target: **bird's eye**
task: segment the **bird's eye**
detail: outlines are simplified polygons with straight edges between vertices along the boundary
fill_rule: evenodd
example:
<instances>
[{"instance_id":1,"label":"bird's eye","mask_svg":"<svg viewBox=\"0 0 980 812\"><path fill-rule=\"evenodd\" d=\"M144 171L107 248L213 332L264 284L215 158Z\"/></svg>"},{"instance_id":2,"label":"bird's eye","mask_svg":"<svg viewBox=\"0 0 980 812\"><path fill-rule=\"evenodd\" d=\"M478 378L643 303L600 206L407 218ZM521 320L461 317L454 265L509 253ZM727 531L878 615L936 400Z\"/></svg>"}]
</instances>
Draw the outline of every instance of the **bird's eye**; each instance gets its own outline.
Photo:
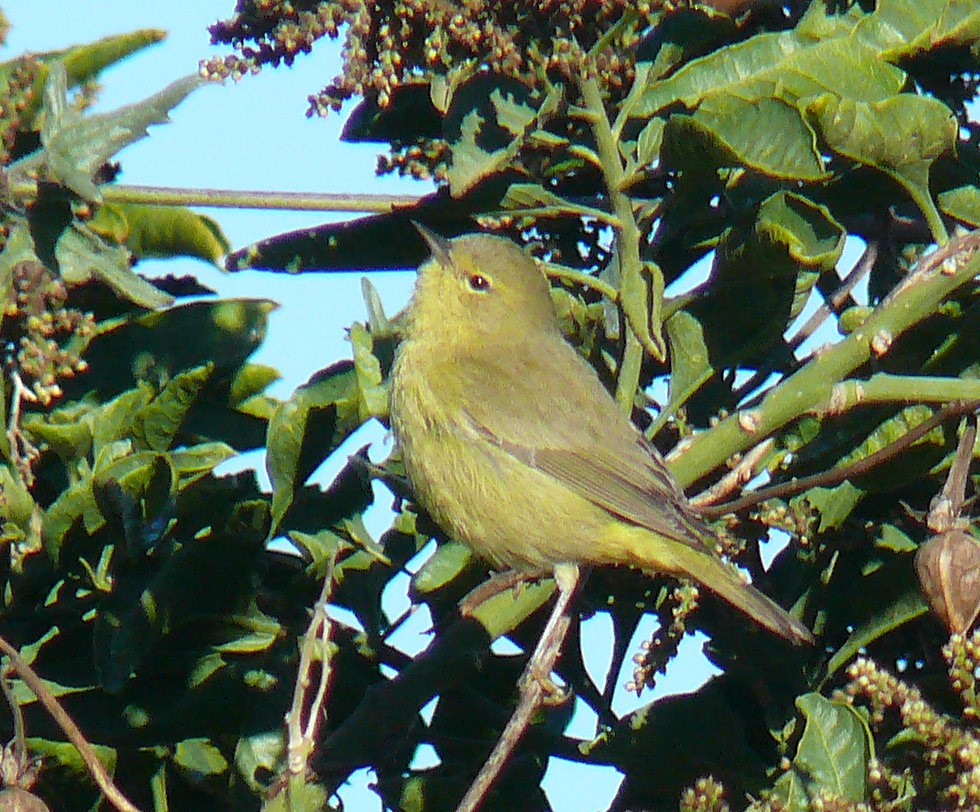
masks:
<instances>
[{"instance_id":1,"label":"bird's eye","mask_svg":"<svg viewBox=\"0 0 980 812\"><path fill-rule=\"evenodd\" d=\"M472 290L482 292L490 289L490 281L485 276L475 273L468 276L468 283Z\"/></svg>"}]
</instances>

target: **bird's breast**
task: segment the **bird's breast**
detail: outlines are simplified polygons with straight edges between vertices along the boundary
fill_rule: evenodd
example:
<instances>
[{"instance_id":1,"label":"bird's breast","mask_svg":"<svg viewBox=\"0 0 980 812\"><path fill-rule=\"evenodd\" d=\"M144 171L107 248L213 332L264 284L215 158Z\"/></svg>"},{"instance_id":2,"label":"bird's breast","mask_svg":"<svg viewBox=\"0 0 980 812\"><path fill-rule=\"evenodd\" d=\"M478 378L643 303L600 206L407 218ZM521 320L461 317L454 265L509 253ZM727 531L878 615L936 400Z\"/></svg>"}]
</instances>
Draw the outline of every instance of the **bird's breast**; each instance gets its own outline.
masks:
<instances>
[{"instance_id":1,"label":"bird's breast","mask_svg":"<svg viewBox=\"0 0 980 812\"><path fill-rule=\"evenodd\" d=\"M609 515L550 476L528 466L484 438L471 425L464 409L465 392L460 392L449 367L440 369L429 357L422 365L415 364L414 348L402 346L392 375L391 406L392 426L419 503L443 529L497 566L550 570L556 563L569 560L588 560L590 549L609 520Z\"/></svg>"}]
</instances>

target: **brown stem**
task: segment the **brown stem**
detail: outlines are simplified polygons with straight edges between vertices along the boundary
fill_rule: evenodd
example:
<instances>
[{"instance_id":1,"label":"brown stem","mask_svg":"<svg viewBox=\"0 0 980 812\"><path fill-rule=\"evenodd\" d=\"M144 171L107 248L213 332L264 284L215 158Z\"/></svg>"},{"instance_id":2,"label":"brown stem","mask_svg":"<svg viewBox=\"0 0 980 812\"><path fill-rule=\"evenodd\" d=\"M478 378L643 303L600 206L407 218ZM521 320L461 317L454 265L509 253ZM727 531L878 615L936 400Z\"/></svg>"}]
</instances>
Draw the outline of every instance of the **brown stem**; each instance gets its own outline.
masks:
<instances>
[{"instance_id":1,"label":"brown stem","mask_svg":"<svg viewBox=\"0 0 980 812\"><path fill-rule=\"evenodd\" d=\"M922 423L918 424L897 440L876 452L852 464L758 490L727 503L700 507L699 512L709 519L740 511L767 500L792 496L816 487L829 487L860 476L866 473L902 452L949 418L976 411L980 405L980 401L949 403Z\"/></svg>"},{"instance_id":2,"label":"brown stem","mask_svg":"<svg viewBox=\"0 0 980 812\"><path fill-rule=\"evenodd\" d=\"M568 564L555 567L555 579L558 586L559 595L546 626L521 678L520 701L494 748L462 800L457 807L456 812L475 812L483 800L527 729L534 715L546 700L547 690L545 686L557 660L571 621L569 610L581 582L578 565Z\"/></svg>"},{"instance_id":3,"label":"brown stem","mask_svg":"<svg viewBox=\"0 0 980 812\"><path fill-rule=\"evenodd\" d=\"M0 651L8 657L10 665L20 678L31 690L48 713L65 734L78 751L92 777L110 803L120 812L140 812L139 808L134 805L116 786L92 746L85 738L76 724L46 687L43 682L8 641L0 635Z\"/></svg>"}]
</instances>

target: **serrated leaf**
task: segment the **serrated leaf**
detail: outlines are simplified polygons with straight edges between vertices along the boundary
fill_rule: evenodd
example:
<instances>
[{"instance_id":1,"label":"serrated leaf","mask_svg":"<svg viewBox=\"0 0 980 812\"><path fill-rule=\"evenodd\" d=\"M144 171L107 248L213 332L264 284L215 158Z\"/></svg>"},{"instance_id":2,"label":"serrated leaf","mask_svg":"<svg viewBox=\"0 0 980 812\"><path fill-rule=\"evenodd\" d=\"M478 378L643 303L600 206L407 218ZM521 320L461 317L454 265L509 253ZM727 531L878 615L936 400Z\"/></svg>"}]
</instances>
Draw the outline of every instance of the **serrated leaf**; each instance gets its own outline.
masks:
<instances>
[{"instance_id":1,"label":"serrated leaf","mask_svg":"<svg viewBox=\"0 0 980 812\"><path fill-rule=\"evenodd\" d=\"M132 302L146 308L158 308L170 305L174 298L159 290L131 269L128 250L117 245L110 245L97 235L76 224L63 231L56 244L55 253L61 277L70 285L80 285L92 278L99 279L107 284L117 293Z\"/></svg>"},{"instance_id":2,"label":"serrated leaf","mask_svg":"<svg viewBox=\"0 0 980 812\"><path fill-rule=\"evenodd\" d=\"M52 179L61 182L81 197L97 202L101 196L92 176L104 163L122 148L146 136L148 126L167 122L167 112L206 81L197 74L176 81L163 90L139 103L123 107L111 112L86 117L67 104L67 74L63 64L55 64L51 68L44 90L46 116L41 133L44 160Z\"/></svg>"}]
</instances>

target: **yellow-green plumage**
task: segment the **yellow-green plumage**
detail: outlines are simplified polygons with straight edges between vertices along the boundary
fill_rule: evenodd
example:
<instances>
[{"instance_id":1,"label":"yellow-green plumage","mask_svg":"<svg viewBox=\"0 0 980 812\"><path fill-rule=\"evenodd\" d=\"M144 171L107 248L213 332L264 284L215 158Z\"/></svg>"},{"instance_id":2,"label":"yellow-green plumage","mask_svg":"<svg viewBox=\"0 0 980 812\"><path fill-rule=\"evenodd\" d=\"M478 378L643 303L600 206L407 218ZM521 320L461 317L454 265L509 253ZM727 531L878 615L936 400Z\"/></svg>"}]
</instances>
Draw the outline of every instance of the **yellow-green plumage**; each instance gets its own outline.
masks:
<instances>
[{"instance_id":1,"label":"yellow-green plumage","mask_svg":"<svg viewBox=\"0 0 980 812\"><path fill-rule=\"evenodd\" d=\"M419 502L443 528L497 566L549 571L564 562L628 566L694 578L764 626L798 643L812 639L808 631L776 604L743 581L739 573L709 551L713 533L695 514L655 450L623 415L588 363L562 337L545 277L521 248L499 236L471 235L447 241L426 234L434 257L422 266L390 383L392 425Z\"/></svg>"}]
</instances>

